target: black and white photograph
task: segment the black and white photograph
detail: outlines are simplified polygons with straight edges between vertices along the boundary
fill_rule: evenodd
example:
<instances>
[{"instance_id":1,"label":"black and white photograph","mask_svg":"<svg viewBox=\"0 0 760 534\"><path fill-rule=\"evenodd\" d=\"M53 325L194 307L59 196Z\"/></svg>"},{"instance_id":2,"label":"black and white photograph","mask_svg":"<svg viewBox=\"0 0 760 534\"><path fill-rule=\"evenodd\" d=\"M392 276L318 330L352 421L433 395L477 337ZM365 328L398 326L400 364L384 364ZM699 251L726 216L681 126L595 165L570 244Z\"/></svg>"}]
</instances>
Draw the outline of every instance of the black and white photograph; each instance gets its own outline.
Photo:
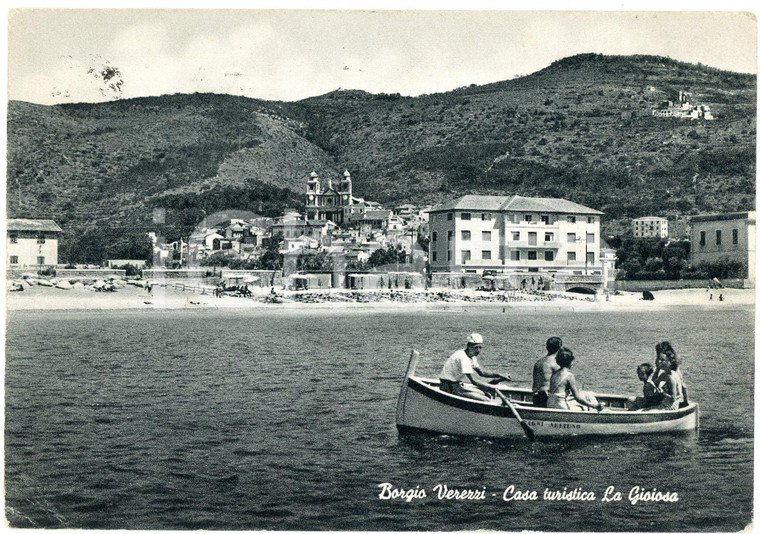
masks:
<instances>
[{"instance_id":1,"label":"black and white photograph","mask_svg":"<svg viewBox=\"0 0 760 534\"><path fill-rule=\"evenodd\" d=\"M757 17L745 10L571 10L416 9L414 5L375 9L228 9L210 3L201 9L23 8L7 10L4 350L4 521L10 529L277 531L738 532L753 529L754 508Z\"/></svg>"}]
</instances>

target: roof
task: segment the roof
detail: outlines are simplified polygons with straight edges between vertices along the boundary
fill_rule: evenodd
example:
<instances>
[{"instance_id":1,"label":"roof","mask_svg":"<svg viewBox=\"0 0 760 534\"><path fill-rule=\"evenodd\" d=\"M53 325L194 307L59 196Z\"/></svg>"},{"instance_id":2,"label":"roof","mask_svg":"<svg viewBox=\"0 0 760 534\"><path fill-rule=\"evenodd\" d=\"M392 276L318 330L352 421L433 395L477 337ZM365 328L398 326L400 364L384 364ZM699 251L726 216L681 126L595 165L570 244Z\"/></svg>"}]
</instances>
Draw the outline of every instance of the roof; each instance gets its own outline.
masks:
<instances>
[{"instance_id":1,"label":"roof","mask_svg":"<svg viewBox=\"0 0 760 534\"><path fill-rule=\"evenodd\" d=\"M641 217L633 219L633 221L666 221L667 223L667 218L663 217L653 216L644 216L646 217Z\"/></svg>"},{"instance_id":2,"label":"roof","mask_svg":"<svg viewBox=\"0 0 760 534\"><path fill-rule=\"evenodd\" d=\"M756 211L750 211L748 212L740 212L720 213L699 215L693 216L690 218L692 222L706 222L711 221L734 220L747 219L750 221L754 221L756 216Z\"/></svg>"},{"instance_id":3,"label":"roof","mask_svg":"<svg viewBox=\"0 0 760 534\"><path fill-rule=\"evenodd\" d=\"M372 211L365 211L363 219L366 220L379 220L391 218L390 217L392 213L390 210L374 210Z\"/></svg>"},{"instance_id":4,"label":"roof","mask_svg":"<svg viewBox=\"0 0 760 534\"><path fill-rule=\"evenodd\" d=\"M62 232L62 230L56 222L52 220L28 219L7 219L7 230L12 231L26 231L49 232Z\"/></svg>"},{"instance_id":5,"label":"roof","mask_svg":"<svg viewBox=\"0 0 760 534\"><path fill-rule=\"evenodd\" d=\"M484 211L511 211L578 214L603 215L603 212L563 199L535 197L525 197L517 195L507 196L477 195L466 195L435 207L430 210L431 213L459 210Z\"/></svg>"}]
</instances>

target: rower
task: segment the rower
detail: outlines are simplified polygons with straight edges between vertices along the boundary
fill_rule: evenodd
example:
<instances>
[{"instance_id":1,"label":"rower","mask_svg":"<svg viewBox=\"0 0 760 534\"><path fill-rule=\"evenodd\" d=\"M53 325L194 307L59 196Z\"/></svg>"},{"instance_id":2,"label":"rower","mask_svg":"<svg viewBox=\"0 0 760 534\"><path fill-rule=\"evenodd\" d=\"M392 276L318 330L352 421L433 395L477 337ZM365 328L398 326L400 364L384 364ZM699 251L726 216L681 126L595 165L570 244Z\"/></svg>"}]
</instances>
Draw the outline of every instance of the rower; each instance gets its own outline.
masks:
<instances>
[{"instance_id":1,"label":"rower","mask_svg":"<svg viewBox=\"0 0 760 534\"><path fill-rule=\"evenodd\" d=\"M511 376L488 372L480 367L477 358L483 347L483 337L477 333L473 333L468 336L466 348L454 352L445 362L440 379L440 389L445 392L460 396L488 402L496 395L496 388L474 376L476 373L479 377L510 381ZM477 389L466 388L463 382L465 376Z\"/></svg>"}]
</instances>

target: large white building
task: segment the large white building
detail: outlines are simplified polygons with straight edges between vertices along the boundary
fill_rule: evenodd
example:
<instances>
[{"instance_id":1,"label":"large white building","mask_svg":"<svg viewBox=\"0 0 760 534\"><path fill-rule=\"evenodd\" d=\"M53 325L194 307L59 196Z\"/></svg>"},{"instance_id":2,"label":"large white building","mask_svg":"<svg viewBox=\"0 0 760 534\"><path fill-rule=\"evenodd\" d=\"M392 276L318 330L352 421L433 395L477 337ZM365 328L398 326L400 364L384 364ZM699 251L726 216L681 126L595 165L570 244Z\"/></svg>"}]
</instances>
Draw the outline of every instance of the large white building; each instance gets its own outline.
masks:
<instances>
[{"instance_id":1,"label":"large white building","mask_svg":"<svg viewBox=\"0 0 760 534\"><path fill-rule=\"evenodd\" d=\"M666 238L668 235L668 221L666 218L649 216L651 217L641 217L633 220L632 222L633 236L637 238L645 238L649 237L662 238Z\"/></svg>"},{"instance_id":2,"label":"large white building","mask_svg":"<svg viewBox=\"0 0 760 534\"><path fill-rule=\"evenodd\" d=\"M708 214L691 217L691 265L697 267L702 263L710 263L726 259L743 262L747 267L747 278L754 283L755 277L756 231L756 211Z\"/></svg>"},{"instance_id":3,"label":"large white building","mask_svg":"<svg viewBox=\"0 0 760 534\"><path fill-rule=\"evenodd\" d=\"M517 195L509 196L468 195L430 209L430 263L432 272L462 272L481 273L485 270L505 272L538 272L580 274L602 274L602 265L600 254L600 219L602 212L563 199L522 197Z\"/></svg>"},{"instance_id":4,"label":"large white building","mask_svg":"<svg viewBox=\"0 0 760 534\"><path fill-rule=\"evenodd\" d=\"M50 266L56 266L58 262L58 239L63 230L52 220L20 219L8 219L7 224L7 267Z\"/></svg>"}]
</instances>

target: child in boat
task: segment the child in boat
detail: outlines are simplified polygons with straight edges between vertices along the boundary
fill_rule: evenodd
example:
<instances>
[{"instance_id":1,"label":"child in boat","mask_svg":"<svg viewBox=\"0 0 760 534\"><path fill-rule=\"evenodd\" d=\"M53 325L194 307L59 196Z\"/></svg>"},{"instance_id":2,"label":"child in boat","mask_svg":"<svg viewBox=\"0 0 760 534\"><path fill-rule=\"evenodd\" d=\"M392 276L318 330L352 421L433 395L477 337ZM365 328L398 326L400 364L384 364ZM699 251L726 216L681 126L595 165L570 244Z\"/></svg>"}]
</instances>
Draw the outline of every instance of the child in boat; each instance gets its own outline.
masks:
<instances>
[{"instance_id":1,"label":"child in boat","mask_svg":"<svg viewBox=\"0 0 760 534\"><path fill-rule=\"evenodd\" d=\"M638 410L657 406L661 401L663 396L662 392L652 380L654 370L651 364L647 363L643 363L637 367L637 373L639 380L643 382L643 395L633 398L629 406L629 411Z\"/></svg>"},{"instance_id":2,"label":"child in boat","mask_svg":"<svg viewBox=\"0 0 760 534\"><path fill-rule=\"evenodd\" d=\"M557 353L556 358L556 362L561 368L552 374L548 393L547 408L571 410L582 410L593 409L602 410L603 406L591 392L582 390L577 387L574 375L570 370L574 356L571 350L567 348L561 348Z\"/></svg>"}]
</instances>

